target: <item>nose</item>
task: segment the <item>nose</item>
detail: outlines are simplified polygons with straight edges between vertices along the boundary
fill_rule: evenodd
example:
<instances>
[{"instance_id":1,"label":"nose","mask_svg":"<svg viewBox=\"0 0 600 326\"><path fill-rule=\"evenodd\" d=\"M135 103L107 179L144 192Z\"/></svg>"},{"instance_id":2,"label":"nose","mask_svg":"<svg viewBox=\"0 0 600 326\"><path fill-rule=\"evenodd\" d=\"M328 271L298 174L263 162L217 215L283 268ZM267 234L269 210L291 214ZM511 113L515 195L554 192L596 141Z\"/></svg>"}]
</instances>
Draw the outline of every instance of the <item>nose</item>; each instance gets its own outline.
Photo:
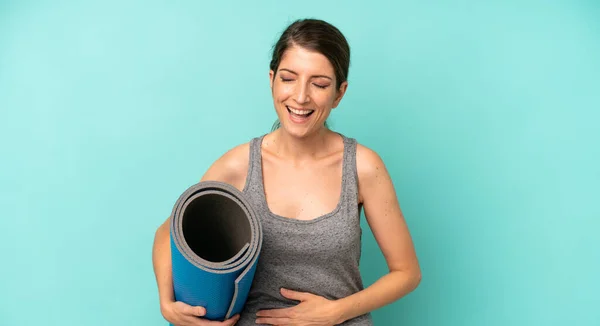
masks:
<instances>
[{"instance_id":1,"label":"nose","mask_svg":"<svg viewBox=\"0 0 600 326\"><path fill-rule=\"evenodd\" d=\"M303 104L307 103L311 100L310 99L308 95L308 88L305 83L299 83L298 87L296 89L296 94L295 99L298 104Z\"/></svg>"}]
</instances>

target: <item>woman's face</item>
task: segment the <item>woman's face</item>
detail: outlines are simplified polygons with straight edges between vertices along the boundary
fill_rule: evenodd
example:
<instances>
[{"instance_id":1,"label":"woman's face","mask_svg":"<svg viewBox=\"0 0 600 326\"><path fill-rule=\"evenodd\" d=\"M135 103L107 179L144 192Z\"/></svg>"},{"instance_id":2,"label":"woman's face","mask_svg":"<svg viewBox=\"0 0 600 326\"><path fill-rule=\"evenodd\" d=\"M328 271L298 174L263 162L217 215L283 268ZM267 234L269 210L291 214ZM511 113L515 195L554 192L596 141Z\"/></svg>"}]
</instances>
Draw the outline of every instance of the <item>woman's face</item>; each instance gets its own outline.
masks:
<instances>
[{"instance_id":1,"label":"woman's face","mask_svg":"<svg viewBox=\"0 0 600 326\"><path fill-rule=\"evenodd\" d=\"M332 109L337 107L343 96L347 87L347 82L342 83L340 89L336 89L336 82L334 68L326 57L319 53L306 50L296 46L287 49L282 58L277 72L270 71L271 86L274 105L282 127L287 132L296 137L301 137L312 134L322 128Z\"/></svg>"}]
</instances>

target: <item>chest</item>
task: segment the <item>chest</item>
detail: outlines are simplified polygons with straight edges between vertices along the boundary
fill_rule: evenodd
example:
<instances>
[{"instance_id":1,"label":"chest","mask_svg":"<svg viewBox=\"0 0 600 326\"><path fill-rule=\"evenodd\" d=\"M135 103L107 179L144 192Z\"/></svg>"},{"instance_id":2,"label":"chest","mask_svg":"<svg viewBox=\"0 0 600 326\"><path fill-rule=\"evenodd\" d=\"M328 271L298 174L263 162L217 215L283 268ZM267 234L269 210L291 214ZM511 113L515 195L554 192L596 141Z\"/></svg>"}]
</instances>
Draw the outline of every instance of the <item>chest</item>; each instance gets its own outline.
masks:
<instances>
[{"instance_id":1,"label":"chest","mask_svg":"<svg viewBox=\"0 0 600 326\"><path fill-rule=\"evenodd\" d=\"M289 164L279 164L275 160L265 159L263 163L263 181L266 200L270 211L275 214L284 217L302 220L311 220L334 211L339 204L341 198L343 174L342 157L339 155L334 157L317 162L299 165Z\"/></svg>"}]
</instances>

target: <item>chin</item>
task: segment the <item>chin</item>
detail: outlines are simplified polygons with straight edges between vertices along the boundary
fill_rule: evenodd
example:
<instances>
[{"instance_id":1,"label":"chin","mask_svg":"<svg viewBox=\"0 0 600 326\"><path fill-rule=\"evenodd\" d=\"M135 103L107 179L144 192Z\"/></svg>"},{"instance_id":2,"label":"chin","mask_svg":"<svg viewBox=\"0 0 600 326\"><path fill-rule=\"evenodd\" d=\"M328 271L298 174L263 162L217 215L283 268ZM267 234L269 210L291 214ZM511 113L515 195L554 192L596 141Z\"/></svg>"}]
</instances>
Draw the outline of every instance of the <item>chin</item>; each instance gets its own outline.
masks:
<instances>
[{"instance_id":1,"label":"chin","mask_svg":"<svg viewBox=\"0 0 600 326\"><path fill-rule=\"evenodd\" d=\"M288 125L282 124L281 126L282 130L291 136L295 138L299 138L299 139L307 137L315 134L319 132L321 128L317 128L317 126L306 127L300 126Z\"/></svg>"},{"instance_id":2,"label":"chin","mask_svg":"<svg viewBox=\"0 0 600 326\"><path fill-rule=\"evenodd\" d=\"M281 128L282 130L283 131L291 136L299 138L301 138L309 134L309 130L305 128L299 128L295 126L290 126L286 124L282 124Z\"/></svg>"}]
</instances>

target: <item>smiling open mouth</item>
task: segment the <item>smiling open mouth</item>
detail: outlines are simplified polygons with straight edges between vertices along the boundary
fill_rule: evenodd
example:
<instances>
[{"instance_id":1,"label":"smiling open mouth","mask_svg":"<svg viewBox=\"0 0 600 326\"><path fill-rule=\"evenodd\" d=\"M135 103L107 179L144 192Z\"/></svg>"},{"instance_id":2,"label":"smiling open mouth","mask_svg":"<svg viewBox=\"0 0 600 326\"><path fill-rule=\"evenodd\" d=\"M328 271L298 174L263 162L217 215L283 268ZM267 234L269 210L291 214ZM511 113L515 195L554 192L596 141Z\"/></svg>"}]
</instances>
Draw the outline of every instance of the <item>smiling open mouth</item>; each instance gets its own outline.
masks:
<instances>
[{"instance_id":1,"label":"smiling open mouth","mask_svg":"<svg viewBox=\"0 0 600 326\"><path fill-rule=\"evenodd\" d=\"M313 114L314 112L314 110L300 110L291 108L288 106L286 106L287 109L290 114L299 118L306 118Z\"/></svg>"}]
</instances>

